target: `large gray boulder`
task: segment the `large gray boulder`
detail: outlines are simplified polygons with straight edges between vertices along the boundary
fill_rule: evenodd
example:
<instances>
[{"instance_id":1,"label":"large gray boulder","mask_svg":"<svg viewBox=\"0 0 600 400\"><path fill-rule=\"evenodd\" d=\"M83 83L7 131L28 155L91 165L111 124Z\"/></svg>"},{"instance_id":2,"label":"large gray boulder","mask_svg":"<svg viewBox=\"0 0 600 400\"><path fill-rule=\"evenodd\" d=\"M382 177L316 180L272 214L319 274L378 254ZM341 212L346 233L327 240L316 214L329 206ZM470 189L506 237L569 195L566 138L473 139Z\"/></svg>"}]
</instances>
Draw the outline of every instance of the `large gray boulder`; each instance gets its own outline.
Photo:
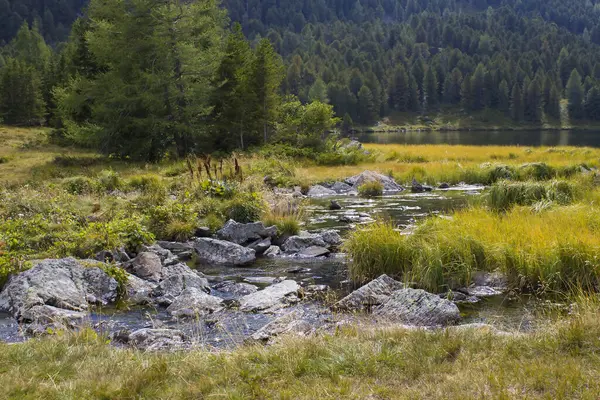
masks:
<instances>
[{"instance_id":1,"label":"large gray boulder","mask_svg":"<svg viewBox=\"0 0 600 400\"><path fill-rule=\"evenodd\" d=\"M152 290L151 297L155 298L158 304L167 306L171 305L174 300L181 295L183 291L189 288L194 288L209 293L210 287L207 279L199 275L183 263L165 266L163 270L163 277L159 284Z\"/></svg>"},{"instance_id":2,"label":"large gray boulder","mask_svg":"<svg viewBox=\"0 0 600 400\"><path fill-rule=\"evenodd\" d=\"M361 173L352 177L346 179L345 182L351 186L356 190L365 183L375 181L380 182L383 186L384 193L390 194L401 192L406 189L400 185L392 178L388 176L372 171L365 171Z\"/></svg>"},{"instance_id":3,"label":"large gray boulder","mask_svg":"<svg viewBox=\"0 0 600 400\"><path fill-rule=\"evenodd\" d=\"M224 294L228 297L232 297L235 298L247 295L255 292L259 289L254 285L243 282L236 282L227 280L213 285L213 289Z\"/></svg>"},{"instance_id":4,"label":"large gray boulder","mask_svg":"<svg viewBox=\"0 0 600 400\"><path fill-rule=\"evenodd\" d=\"M307 336L315 332L315 328L305 317L304 311L300 310L295 310L275 319L251 335L251 340L267 343L271 342L276 338L284 335Z\"/></svg>"},{"instance_id":5,"label":"large gray boulder","mask_svg":"<svg viewBox=\"0 0 600 400\"><path fill-rule=\"evenodd\" d=\"M217 232L217 237L220 239L242 245L262 239L273 237L277 235L277 229L275 226L265 227L262 222L246 223L239 223L231 219Z\"/></svg>"},{"instance_id":6,"label":"large gray boulder","mask_svg":"<svg viewBox=\"0 0 600 400\"><path fill-rule=\"evenodd\" d=\"M254 312L271 313L295 303L299 300L297 296L300 287L297 282L290 280L286 280L261 290L243 297L240 300L240 310L247 312Z\"/></svg>"},{"instance_id":7,"label":"large gray boulder","mask_svg":"<svg viewBox=\"0 0 600 400\"><path fill-rule=\"evenodd\" d=\"M222 304L223 300L217 297L208 294L201 290L191 287L193 288L186 288L171 304L166 310L173 316L177 318L198 318L215 312L223 308Z\"/></svg>"},{"instance_id":8,"label":"large gray boulder","mask_svg":"<svg viewBox=\"0 0 600 400\"><path fill-rule=\"evenodd\" d=\"M204 264L215 265L223 264L224 265L245 265L254 262L256 258L255 251L251 249L241 246L235 243L215 239L205 238L197 238L192 243L197 256L198 261Z\"/></svg>"},{"instance_id":9,"label":"large gray boulder","mask_svg":"<svg viewBox=\"0 0 600 400\"><path fill-rule=\"evenodd\" d=\"M323 247L327 248L328 244L324 241L322 236L319 234L302 233L302 234L295 236L290 237L283 243L282 248L286 253L297 253L301 251L310 247Z\"/></svg>"},{"instance_id":10,"label":"large gray boulder","mask_svg":"<svg viewBox=\"0 0 600 400\"><path fill-rule=\"evenodd\" d=\"M336 303L332 308L343 311L367 311L386 302L394 292L405 287L403 283L399 282L384 274L346 296Z\"/></svg>"},{"instance_id":11,"label":"large gray boulder","mask_svg":"<svg viewBox=\"0 0 600 400\"><path fill-rule=\"evenodd\" d=\"M151 295L153 290L156 288L157 284L156 283L144 280L132 274L128 274L127 281L125 288L125 292L127 297L127 301L131 304L136 305L144 305L151 304L152 300Z\"/></svg>"},{"instance_id":12,"label":"large gray boulder","mask_svg":"<svg viewBox=\"0 0 600 400\"><path fill-rule=\"evenodd\" d=\"M189 243L176 242L162 241L158 241L157 244L161 247L173 253L174 255L179 256L193 252L193 246Z\"/></svg>"},{"instance_id":13,"label":"large gray boulder","mask_svg":"<svg viewBox=\"0 0 600 400\"><path fill-rule=\"evenodd\" d=\"M327 245L332 246L338 246L342 244L342 239L338 232L334 230L326 230L319 233L322 239Z\"/></svg>"},{"instance_id":14,"label":"large gray boulder","mask_svg":"<svg viewBox=\"0 0 600 400\"><path fill-rule=\"evenodd\" d=\"M0 309L10 313L16 318L20 320L24 313L36 306L42 306L46 305L67 310L84 311L88 310L88 303L107 304L114 301L117 296L117 282L96 265L102 265L96 261L79 261L72 258L43 260L31 269L11 278L0 294Z\"/></svg>"},{"instance_id":15,"label":"large gray boulder","mask_svg":"<svg viewBox=\"0 0 600 400\"><path fill-rule=\"evenodd\" d=\"M443 326L455 324L461 319L458 307L451 301L443 299L438 296L419 289L406 288L396 291L381 305L374 309L373 314L383 318L389 321L418 326Z\"/></svg>"},{"instance_id":16,"label":"large gray boulder","mask_svg":"<svg viewBox=\"0 0 600 400\"><path fill-rule=\"evenodd\" d=\"M36 305L23 311L20 318L20 322L29 323L35 323L45 327L50 326L57 328L74 328L81 325L86 320L89 315L88 312L69 310L48 305Z\"/></svg>"},{"instance_id":17,"label":"large gray boulder","mask_svg":"<svg viewBox=\"0 0 600 400\"><path fill-rule=\"evenodd\" d=\"M331 189L325 187L321 185L315 185L310 187L307 196L313 198L320 197L333 196L337 195L337 192Z\"/></svg>"},{"instance_id":18,"label":"large gray boulder","mask_svg":"<svg viewBox=\"0 0 600 400\"><path fill-rule=\"evenodd\" d=\"M149 281L157 282L161 279L163 265L160 256L153 252L142 252L126 266L127 271L140 278Z\"/></svg>"},{"instance_id":19,"label":"large gray boulder","mask_svg":"<svg viewBox=\"0 0 600 400\"><path fill-rule=\"evenodd\" d=\"M190 342L186 336L182 331L174 329L160 329L144 328L132 332L128 337L128 343L132 346L136 348L148 351L182 350L190 347Z\"/></svg>"},{"instance_id":20,"label":"large gray boulder","mask_svg":"<svg viewBox=\"0 0 600 400\"><path fill-rule=\"evenodd\" d=\"M331 187L330 189L334 191L337 194L346 194L350 192L354 192L355 191L352 186L344 182L335 182Z\"/></svg>"}]
</instances>

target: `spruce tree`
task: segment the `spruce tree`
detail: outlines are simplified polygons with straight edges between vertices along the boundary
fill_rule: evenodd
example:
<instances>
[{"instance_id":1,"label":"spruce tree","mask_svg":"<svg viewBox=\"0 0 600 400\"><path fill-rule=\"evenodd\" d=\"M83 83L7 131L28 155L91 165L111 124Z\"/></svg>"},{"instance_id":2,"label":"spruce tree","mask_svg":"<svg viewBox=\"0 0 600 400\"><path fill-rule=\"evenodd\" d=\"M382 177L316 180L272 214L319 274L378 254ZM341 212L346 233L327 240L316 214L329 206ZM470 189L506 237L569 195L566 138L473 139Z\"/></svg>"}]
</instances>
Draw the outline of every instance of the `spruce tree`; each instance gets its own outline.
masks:
<instances>
[{"instance_id":1,"label":"spruce tree","mask_svg":"<svg viewBox=\"0 0 600 400\"><path fill-rule=\"evenodd\" d=\"M438 94L438 84L436 74L432 67L429 67L425 75L425 97L427 106L429 111L436 109L439 103Z\"/></svg>"},{"instance_id":2,"label":"spruce tree","mask_svg":"<svg viewBox=\"0 0 600 400\"><path fill-rule=\"evenodd\" d=\"M268 142L269 132L269 128L275 123L277 110L280 100L279 91L281 83L283 79L283 63L280 56L276 53L268 39L262 39L256 48L254 62L250 79L250 84L251 90L257 95L257 113L262 129L264 143Z\"/></svg>"},{"instance_id":3,"label":"spruce tree","mask_svg":"<svg viewBox=\"0 0 600 400\"><path fill-rule=\"evenodd\" d=\"M372 93L370 89L364 84L359 91L358 96L358 110L360 118L360 122L364 125L370 125L376 122L377 116L377 111L374 102Z\"/></svg>"},{"instance_id":4,"label":"spruce tree","mask_svg":"<svg viewBox=\"0 0 600 400\"><path fill-rule=\"evenodd\" d=\"M584 117L584 110L583 106L584 98L584 91L580 75L576 69L573 69L570 76L566 86L566 96L568 100L568 106L569 114L570 118L575 119L580 119Z\"/></svg>"},{"instance_id":5,"label":"spruce tree","mask_svg":"<svg viewBox=\"0 0 600 400\"><path fill-rule=\"evenodd\" d=\"M511 94L510 113L512 119L516 122L521 122L524 118L523 95L520 87L518 83L514 84Z\"/></svg>"},{"instance_id":6,"label":"spruce tree","mask_svg":"<svg viewBox=\"0 0 600 400\"><path fill-rule=\"evenodd\" d=\"M391 108L397 111L407 111L410 95L410 91L408 77L406 70L403 65L398 65L395 70L392 85L389 91L389 104Z\"/></svg>"},{"instance_id":7,"label":"spruce tree","mask_svg":"<svg viewBox=\"0 0 600 400\"><path fill-rule=\"evenodd\" d=\"M5 67L0 70L0 117L4 123L14 125L41 125L44 119L45 105L41 89L42 87L39 74L33 66L29 65L24 61L9 58L6 62Z\"/></svg>"}]
</instances>

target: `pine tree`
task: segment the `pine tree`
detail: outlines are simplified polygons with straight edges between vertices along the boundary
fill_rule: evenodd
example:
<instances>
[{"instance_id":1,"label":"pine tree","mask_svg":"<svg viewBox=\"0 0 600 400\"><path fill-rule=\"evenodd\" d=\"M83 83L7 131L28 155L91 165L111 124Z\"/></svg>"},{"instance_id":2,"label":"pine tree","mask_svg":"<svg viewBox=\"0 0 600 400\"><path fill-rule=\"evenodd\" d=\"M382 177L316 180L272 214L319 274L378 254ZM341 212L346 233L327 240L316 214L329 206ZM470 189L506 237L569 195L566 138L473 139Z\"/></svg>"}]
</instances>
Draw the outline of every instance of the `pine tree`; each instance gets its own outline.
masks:
<instances>
[{"instance_id":1,"label":"pine tree","mask_svg":"<svg viewBox=\"0 0 600 400\"><path fill-rule=\"evenodd\" d=\"M414 77L410 73L409 78L409 89L408 106L408 110L415 112L420 112L421 109L420 104L421 104L419 100L420 96L418 85Z\"/></svg>"},{"instance_id":2,"label":"pine tree","mask_svg":"<svg viewBox=\"0 0 600 400\"><path fill-rule=\"evenodd\" d=\"M537 123L541 122L542 114L542 101L543 97L540 85L537 78L531 82L527 88L527 92L526 97L527 100L525 106L526 116L529 121Z\"/></svg>"},{"instance_id":3,"label":"pine tree","mask_svg":"<svg viewBox=\"0 0 600 400\"><path fill-rule=\"evenodd\" d=\"M276 54L271 44L268 39L262 39L257 46L255 53L255 59L249 85L256 95L258 103L257 115L262 126L263 138L265 144L268 140L268 130L275 122L278 105L280 101L279 90L283 77L283 63L280 56Z\"/></svg>"},{"instance_id":4,"label":"pine tree","mask_svg":"<svg viewBox=\"0 0 600 400\"><path fill-rule=\"evenodd\" d=\"M461 97L461 87L463 79L463 76L461 72L458 68L454 68L450 74L446 76L443 93L444 97L444 101L451 104L456 104L460 103Z\"/></svg>"},{"instance_id":5,"label":"pine tree","mask_svg":"<svg viewBox=\"0 0 600 400\"><path fill-rule=\"evenodd\" d=\"M425 97L427 106L430 111L436 109L439 103L437 88L438 90L438 84L436 74L434 70L430 67L427 71L425 75Z\"/></svg>"},{"instance_id":6,"label":"pine tree","mask_svg":"<svg viewBox=\"0 0 600 400\"><path fill-rule=\"evenodd\" d=\"M329 101L327 94L327 87L321 78L318 78L309 90L309 99L312 103L312 101L318 101L322 103L328 103Z\"/></svg>"},{"instance_id":7,"label":"pine tree","mask_svg":"<svg viewBox=\"0 0 600 400\"><path fill-rule=\"evenodd\" d=\"M370 125L374 123L377 119L377 110L376 110L371 90L364 84L359 91L358 96L358 110L360 118L360 122L364 125Z\"/></svg>"},{"instance_id":8,"label":"pine tree","mask_svg":"<svg viewBox=\"0 0 600 400\"><path fill-rule=\"evenodd\" d=\"M580 119L584 117L584 110L583 106L584 98L584 91L580 75L576 69L573 69L570 76L566 86L566 94L568 101L568 106L569 114L570 118L575 119Z\"/></svg>"},{"instance_id":9,"label":"pine tree","mask_svg":"<svg viewBox=\"0 0 600 400\"><path fill-rule=\"evenodd\" d=\"M249 85L250 69L252 65L253 57L252 51L241 30L241 25L236 24L227 39L225 44L224 55L216 72L214 82L215 89L213 93L211 102L212 108L211 118L217 134L212 137L214 142L213 148L223 150L230 150L235 147L237 143L242 150L249 144L258 144L256 136L249 138L246 127L253 126L252 122L256 117L253 113L252 105L257 103L256 95L250 89Z\"/></svg>"},{"instance_id":10,"label":"pine tree","mask_svg":"<svg viewBox=\"0 0 600 400\"><path fill-rule=\"evenodd\" d=\"M524 118L523 95L520 87L518 83L515 83L512 90L511 96L510 113L511 117L514 121L519 122L523 120Z\"/></svg>"},{"instance_id":11,"label":"pine tree","mask_svg":"<svg viewBox=\"0 0 600 400\"><path fill-rule=\"evenodd\" d=\"M483 109L486 105L485 77L486 73L484 66L480 63L475 70L472 77L470 82L471 88L472 106L471 106L473 110L479 110Z\"/></svg>"},{"instance_id":12,"label":"pine tree","mask_svg":"<svg viewBox=\"0 0 600 400\"><path fill-rule=\"evenodd\" d=\"M547 115L548 115L554 118L560 118L560 92L554 84L550 91L548 102L545 106L546 111Z\"/></svg>"},{"instance_id":13,"label":"pine tree","mask_svg":"<svg viewBox=\"0 0 600 400\"><path fill-rule=\"evenodd\" d=\"M410 91L407 73L403 65L398 65L395 70L392 85L389 91L389 104L391 108L397 111L407 111L410 95Z\"/></svg>"},{"instance_id":14,"label":"pine tree","mask_svg":"<svg viewBox=\"0 0 600 400\"><path fill-rule=\"evenodd\" d=\"M600 120L600 89L594 85L589 91L586 96L585 103L584 105L586 118L597 121Z\"/></svg>"},{"instance_id":15,"label":"pine tree","mask_svg":"<svg viewBox=\"0 0 600 400\"><path fill-rule=\"evenodd\" d=\"M45 105L41 89L41 83L39 75L35 68L23 61L8 58L5 66L0 72L0 117L6 124L21 125L39 125L44 121Z\"/></svg>"},{"instance_id":16,"label":"pine tree","mask_svg":"<svg viewBox=\"0 0 600 400\"><path fill-rule=\"evenodd\" d=\"M507 80L502 80L499 86L498 93L498 109L501 111L505 112L505 113L509 111L510 107L510 95L508 85L506 81Z\"/></svg>"},{"instance_id":17,"label":"pine tree","mask_svg":"<svg viewBox=\"0 0 600 400\"><path fill-rule=\"evenodd\" d=\"M203 151L209 134L205 121L211 110L209 100L213 87L211 79L219 64L225 14L213 1L186 3L157 0L128 3L112 0L92 0L89 5L90 28L85 34L85 41L94 60L102 67L102 71L90 78L78 76L65 88L56 91L58 106L69 137L95 145L105 152L158 161L173 144L178 155L183 156L192 151ZM91 116L85 123L77 123L75 116L83 107L89 107Z\"/></svg>"}]
</instances>

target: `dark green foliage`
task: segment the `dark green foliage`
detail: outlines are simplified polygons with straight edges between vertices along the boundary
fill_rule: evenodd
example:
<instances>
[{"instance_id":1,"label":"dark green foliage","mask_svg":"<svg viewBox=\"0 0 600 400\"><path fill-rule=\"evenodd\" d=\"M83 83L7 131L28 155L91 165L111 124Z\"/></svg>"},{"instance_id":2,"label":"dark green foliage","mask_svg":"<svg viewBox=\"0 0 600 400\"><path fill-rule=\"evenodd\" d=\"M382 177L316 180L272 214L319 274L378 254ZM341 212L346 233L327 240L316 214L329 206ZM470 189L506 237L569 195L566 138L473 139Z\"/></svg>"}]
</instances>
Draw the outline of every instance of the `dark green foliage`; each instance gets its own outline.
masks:
<instances>
[{"instance_id":1,"label":"dark green foliage","mask_svg":"<svg viewBox=\"0 0 600 400\"><path fill-rule=\"evenodd\" d=\"M17 59L8 59L4 68L0 69L0 117L6 124L23 125L39 125L44 121L45 111L45 103L43 99L42 87L40 77L38 71L32 66L24 62Z\"/></svg>"},{"instance_id":2,"label":"dark green foliage","mask_svg":"<svg viewBox=\"0 0 600 400\"><path fill-rule=\"evenodd\" d=\"M586 97L584 106L585 110L585 114L588 119L595 120L600 120L600 89L594 85L589 91Z\"/></svg>"},{"instance_id":3,"label":"dark green foliage","mask_svg":"<svg viewBox=\"0 0 600 400\"><path fill-rule=\"evenodd\" d=\"M581 80L581 76L576 69L573 69L570 76L565 89L567 98L569 102L568 108L570 117L574 119L579 119L584 117L584 89Z\"/></svg>"}]
</instances>

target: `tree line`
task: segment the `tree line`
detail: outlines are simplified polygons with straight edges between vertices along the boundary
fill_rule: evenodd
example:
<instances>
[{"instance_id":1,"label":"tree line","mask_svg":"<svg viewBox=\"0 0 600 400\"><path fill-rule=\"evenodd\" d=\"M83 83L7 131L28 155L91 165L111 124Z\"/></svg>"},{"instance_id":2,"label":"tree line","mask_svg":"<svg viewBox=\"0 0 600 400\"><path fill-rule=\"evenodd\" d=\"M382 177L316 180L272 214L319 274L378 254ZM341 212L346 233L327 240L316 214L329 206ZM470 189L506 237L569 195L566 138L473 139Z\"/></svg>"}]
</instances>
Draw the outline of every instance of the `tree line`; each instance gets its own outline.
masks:
<instances>
[{"instance_id":1,"label":"tree line","mask_svg":"<svg viewBox=\"0 0 600 400\"><path fill-rule=\"evenodd\" d=\"M333 112L340 117L342 129L348 131L355 124L369 126L390 115L424 115L452 110L468 114L491 110L519 122L539 123L567 116L572 120L600 120L600 37L593 22L600 8L595 2L484 0L450 0L290 1L249 0L242 3L226 0L229 15L215 0L205 0L182 4L168 0L135 0L129 3L93 0L72 27L67 41L50 47L37 19L23 22L14 37L0 50L0 116L5 124L46 124L54 127L56 137L117 155L151 159L161 158L169 148L179 155L194 151L225 151L281 141L296 146L319 146L336 121Z\"/></svg>"}]
</instances>

